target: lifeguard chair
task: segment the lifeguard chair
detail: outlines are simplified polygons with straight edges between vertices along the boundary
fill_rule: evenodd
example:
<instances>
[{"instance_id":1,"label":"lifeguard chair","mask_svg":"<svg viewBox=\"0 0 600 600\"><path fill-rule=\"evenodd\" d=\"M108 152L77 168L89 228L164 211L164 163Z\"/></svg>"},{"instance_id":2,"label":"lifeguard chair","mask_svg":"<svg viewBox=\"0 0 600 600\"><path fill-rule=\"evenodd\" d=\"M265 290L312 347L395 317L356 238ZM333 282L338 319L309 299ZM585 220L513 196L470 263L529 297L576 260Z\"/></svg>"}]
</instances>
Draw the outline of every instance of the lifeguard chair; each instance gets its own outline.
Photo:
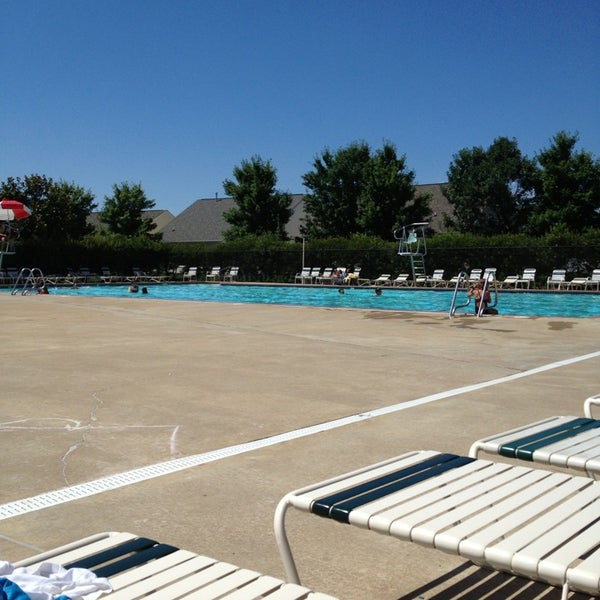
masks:
<instances>
[{"instance_id":1,"label":"lifeguard chair","mask_svg":"<svg viewBox=\"0 0 600 600\"><path fill-rule=\"evenodd\" d=\"M17 221L29 217L31 213L30 209L20 202L3 198L0 201L0 269L1 269L4 255L14 255L16 251L16 241L19 237L19 229L16 224Z\"/></svg>"},{"instance_id":2,"label":"lifeguard chair","mask_svg":"<svg viewBox=\"0 0 600 600\"><path fill-rule=\"evenodd\" d=\"M398 255L402 256L406 256L410 258L413 281L417 282L417 278L426 278L424 257L427 253L426 237L425 232L430 223L424 222L419 222L406 225L399 229L394 231L394 238L399 241Z\"/></svg>"},{"instance_id":3,"label":"lifeguard chair","mask_svg":"<svg viewBox=\"0 0 600 600\"><path fill-rule=\"evenodd\" d=\"M16 246L15 242L19 235L18 228L13 225L10 221L0 219L0 268L2 267L3 257L6 255L14 255L16 252Z\"/></svg>"}]
</instances>

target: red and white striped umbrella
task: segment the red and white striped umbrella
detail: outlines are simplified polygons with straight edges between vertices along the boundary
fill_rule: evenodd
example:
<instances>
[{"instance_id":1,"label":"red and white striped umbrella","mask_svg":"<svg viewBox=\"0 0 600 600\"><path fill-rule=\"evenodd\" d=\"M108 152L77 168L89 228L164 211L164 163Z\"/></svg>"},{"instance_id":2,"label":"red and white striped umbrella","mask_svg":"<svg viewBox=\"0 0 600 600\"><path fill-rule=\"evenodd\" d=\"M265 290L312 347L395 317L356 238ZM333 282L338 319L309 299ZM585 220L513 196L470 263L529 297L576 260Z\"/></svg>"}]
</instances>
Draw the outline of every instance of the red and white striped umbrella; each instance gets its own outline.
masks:
<instances>
[{"instance_id":1,"label":"red and white striped umbrella","mask_svg":"<svg viewBox=\"0 0 600 600\"><path fill-rule=\"evenodd\" d=\"M31 216L31 210L21 202L4 198L0 202L0 220L8 221L19 220Z\"/></svg>"}]
</instances>

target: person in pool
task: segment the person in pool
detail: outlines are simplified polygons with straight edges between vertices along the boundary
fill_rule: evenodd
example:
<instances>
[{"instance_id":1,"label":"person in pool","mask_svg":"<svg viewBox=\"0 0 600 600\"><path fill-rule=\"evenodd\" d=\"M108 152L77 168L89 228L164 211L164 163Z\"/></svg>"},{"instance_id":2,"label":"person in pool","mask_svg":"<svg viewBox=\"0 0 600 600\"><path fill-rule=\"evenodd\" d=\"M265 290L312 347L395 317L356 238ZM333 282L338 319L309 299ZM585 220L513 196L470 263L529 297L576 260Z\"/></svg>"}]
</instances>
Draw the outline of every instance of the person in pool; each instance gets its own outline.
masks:
<instances>
[{"instance_id":1,"label":"person in pool","mask_svg":"<svg viewBox=\"0 0 600 600\"><path fill-rule=\"evenodd\" d=\"M475 304L475 314L479 315L480 306L483 306L482 314L499 314L495 308L489 308L488 305L491 301L491 296L488 288L484 291L484 281L482 278L471 286L467 294L469 298L474 296Z\"/></svg>"}]
</instances>

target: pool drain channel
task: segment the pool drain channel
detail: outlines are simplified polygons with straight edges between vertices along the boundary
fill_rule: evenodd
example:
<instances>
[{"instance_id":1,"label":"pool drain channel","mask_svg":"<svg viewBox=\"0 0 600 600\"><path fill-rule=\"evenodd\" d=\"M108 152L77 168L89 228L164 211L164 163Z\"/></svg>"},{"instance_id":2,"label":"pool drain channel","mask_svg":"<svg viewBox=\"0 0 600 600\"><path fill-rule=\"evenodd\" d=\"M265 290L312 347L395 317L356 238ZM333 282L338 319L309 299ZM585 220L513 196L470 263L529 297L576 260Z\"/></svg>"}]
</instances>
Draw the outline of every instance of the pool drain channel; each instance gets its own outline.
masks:
<instances>
[{"instance_id":1,"label":"pool drain channel","mask_svg":"<svg viewBox=\"0 0 600 600\"><path fill-rule=\"evenodd\" d=\"M105 492L229 457L330 430L366 420L481 389L511 381L600 356L600 351L548 364L519 373L430 395L417 399L396 404L276 435L204 453L163 462L135 469L89 482L75 485L0 505L0 520L3 520Z\"/></svg>"}]
</instances>

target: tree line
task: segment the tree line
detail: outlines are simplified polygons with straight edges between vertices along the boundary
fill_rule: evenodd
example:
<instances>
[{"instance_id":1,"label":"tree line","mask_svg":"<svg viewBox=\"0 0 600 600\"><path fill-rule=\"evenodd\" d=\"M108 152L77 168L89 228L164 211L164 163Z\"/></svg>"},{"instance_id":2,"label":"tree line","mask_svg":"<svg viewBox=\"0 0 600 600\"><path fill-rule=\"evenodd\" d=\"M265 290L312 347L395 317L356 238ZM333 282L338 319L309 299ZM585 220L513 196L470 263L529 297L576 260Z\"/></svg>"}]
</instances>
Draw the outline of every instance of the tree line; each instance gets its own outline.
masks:
<instances>
[{"instance_id":1,"label":"tree line","mask_svg":"<svg viewBox=\"0 0 600 600\"><path fill-rule=\"evenodd\" d=\"M552 139L548 148L543 149L532 159L520 151L516 140L498 136L488 148L478 147L461 149L452 159L443 192L453 209L453 215L445 215L444 224L450 232L490 235L507 233L543 236L558 227L573 232L581 232L600 225L600 161L584 150L577 150L578 135L560 131ZM407 169L405 155L399 156L394 145L388 142L373 152L366 142L352 144L335 152L326 149L313 161L313 169L301 177L308 192L304 200L306 219L301 232L312 239L364 235L390 240L393 231L405 223L430 221L430 196L417 194L413 171ZM288 218L291 196L276 189L276 172L271 163L257 156L244 162L233 171L237 181L227 180L224 189L236 201L236 207L224 215L232 227L225 236L229 240L246 235L268 233L283 237ZM257 223L256 189L259 189L264 219Z\"/></svg>"},{"instance_id":2,"label":"tree line","mask_svg":"<svg viewBox=\"0 0 600 600\"><path fill-rule=\"evenodd\" d=\"M476 147L462 149L452 157L443 191L454 213L443 217L449 232L491 235L506 233L542 236L558 228L575 233L598 227L600 220L600 160L586 150L576 149L578 135L560 131L550 141L549 146L530 158L521 152L516 140L498 136L488 148ZM358 235L390 240L394 230L406 223L428 221L431 217L430 196L417 193L414 171L408 169L406 155L399 155L394 144L387 142L374 151L366 142L354 142L335 151L326 149L314 158L311 170L301 177L307 192L304 201L306 217L301 229L303 235L312 239L346 238ZM104 225L99 233L88 223L88 217L98 207L92 192L74 183L53 180L43 175L34 174L22 177L10 177L0 184L0 195L26 204L33 212L22 228L21 237L39 241L78 240L93 234L160 239L151 220L144 217L142 212L156 207L154 200L148 199L140 184L123 183L113 185L113 194L105 197L98 217ZM232 177L222 182L225 193L233 198L235 207L223 215L230 227L224 234L227 241L266 235L286 240L286 226L291 216L291 194L277 189L277 172L271 161L255 155L234 167Z\"/></svg>"}]
</instances>

